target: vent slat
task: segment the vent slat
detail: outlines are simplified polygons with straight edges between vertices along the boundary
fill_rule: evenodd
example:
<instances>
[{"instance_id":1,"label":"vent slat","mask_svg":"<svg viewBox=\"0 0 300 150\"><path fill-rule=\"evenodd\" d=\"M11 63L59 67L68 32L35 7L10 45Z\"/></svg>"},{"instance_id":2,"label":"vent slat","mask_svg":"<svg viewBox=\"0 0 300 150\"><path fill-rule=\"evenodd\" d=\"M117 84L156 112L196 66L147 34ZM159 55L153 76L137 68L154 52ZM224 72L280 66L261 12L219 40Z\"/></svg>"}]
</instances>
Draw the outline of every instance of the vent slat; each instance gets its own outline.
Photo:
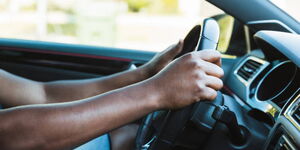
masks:
<instances>
[{"instance_id":1,"label":"vent slat","mask_svg":"<svg viewBox=\"0 0 300 150\"><path fill-rule=\"evenodd\" d=\"M255 74L262 64L253 60L250 59L246 61L239 69L237 73L238 75L247 81Z\"/></svg>"},{"instance_id":2,"label":"vent slat","mask_svg":"<svg viewBox=\"0 0 300 150\"><path fill-rule=\"evenodd\" d=\"M240 70L240 74L242 74L248 78L252 75L250 73L243 70Z\"/></svg>"},{"instance_id":3,"label":"vent slat","mask_svg":"<svg viewBox=\"0 0 300 150\"><path fill-rule=\"evenodd\" d=\"M249 63L255 65L257 67L261 66L262 64L258 62L251 60L249 60Z\"/></svg>"},{"instance_id":4,"label":"vent slat","mask_svg":"<svg viewBox=\"0 0 300 150\"><path fill-rule=\"evenodd\" d=\"M239 72L238 71L238 75L242 77L242 78L246 80L248 77L243 74Z\"/></svg>"},{"instance_id":5,"label":"vent slat","mask_svg":"<svg viewBox=\"0 0 300 150\"><path fill-rule=\"evenodd\" d=\"M248 64L245 64L245 66L250 68L253 69L257 69L258 67L250 63L246 63Z\"/></svg>"}]
</instances>

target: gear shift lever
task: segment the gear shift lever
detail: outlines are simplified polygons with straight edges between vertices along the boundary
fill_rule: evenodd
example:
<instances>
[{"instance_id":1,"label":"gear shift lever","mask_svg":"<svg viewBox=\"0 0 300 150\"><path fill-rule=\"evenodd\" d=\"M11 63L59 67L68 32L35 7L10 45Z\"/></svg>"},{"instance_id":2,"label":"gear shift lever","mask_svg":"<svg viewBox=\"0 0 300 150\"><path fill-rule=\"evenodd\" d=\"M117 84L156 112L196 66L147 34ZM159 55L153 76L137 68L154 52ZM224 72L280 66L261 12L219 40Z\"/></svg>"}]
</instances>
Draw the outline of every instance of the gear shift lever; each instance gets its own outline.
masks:
<instances>
[{"instance_id":1,"label":"gear shift lever","mask_svg":"<svg viewBox=\"0 0 300 150\"><path fill-rule=\"evenodd\" d=\"M226 106L218 106L214 111L213 115L212 115L214 119L223 123L227 126L228 129L230 134L230 138L232 142L233 143L237 145L241 145L245 143L246 141L246 139L245 132L239 127L235 113L229 110L230 109Z\"/></svg>"}]
</instances>

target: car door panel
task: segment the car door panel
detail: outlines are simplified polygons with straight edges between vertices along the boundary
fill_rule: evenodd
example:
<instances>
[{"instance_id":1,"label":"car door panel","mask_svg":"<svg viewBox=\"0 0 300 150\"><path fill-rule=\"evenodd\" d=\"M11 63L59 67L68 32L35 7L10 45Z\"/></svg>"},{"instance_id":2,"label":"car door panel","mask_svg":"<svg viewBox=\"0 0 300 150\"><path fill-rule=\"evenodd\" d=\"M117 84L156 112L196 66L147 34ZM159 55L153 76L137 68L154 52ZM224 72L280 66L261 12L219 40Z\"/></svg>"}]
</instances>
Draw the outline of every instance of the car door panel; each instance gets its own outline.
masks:
<instances>
[{"instance_id":1,"label":"car door panel","mask_svg":"<svg viewBox=\"0 0 300 150\"><path fill-rule=\"evenodd\" d=\"M47 81L71 79L83 79L103 76L123 71L128 69L133 65L138 66L147 62L156 54L156 52L152 52L136 50L123 49L104 47L89 46L85 45L68 44L36 41L11 39L0 39L0 68L1 68L14 74L38 81ZM236 59L223 58L223 67L225 74L224 81L228 76L226 73L230 72L233 65L236 61Z\"/></svg>"},{"instance_id":2,"label":"car door panel","mask_svg":"<svg viewBox=\"0 0 300 150\"><path fill-rule=\"evenodd\" d=\"M145 63L156 54L153 52L149 52L103 47L69 44L25 40L7 39L0 39L0 67L3 69L15 74L31 79L41 81L47 81L69 79L77 79L97 77L107 75L126 70L133 64L139 65Z\"/></svg>"},{"instance_id":3,"label":"car door panel","mask_svg":"<svg viewBox=\"0 0 300 150\"><path fill-rule=\"evenodd\" d=\"M20 76L37 81L51 81L60 80L79 79L83 79L99 77L102 75L96 74L88 73L63 69L59 69L55 68L38 66L25 64L14 63L10 62L6 62L0 61L0 68L10 72L16 75Z\"/></svg>"}]
</instances>

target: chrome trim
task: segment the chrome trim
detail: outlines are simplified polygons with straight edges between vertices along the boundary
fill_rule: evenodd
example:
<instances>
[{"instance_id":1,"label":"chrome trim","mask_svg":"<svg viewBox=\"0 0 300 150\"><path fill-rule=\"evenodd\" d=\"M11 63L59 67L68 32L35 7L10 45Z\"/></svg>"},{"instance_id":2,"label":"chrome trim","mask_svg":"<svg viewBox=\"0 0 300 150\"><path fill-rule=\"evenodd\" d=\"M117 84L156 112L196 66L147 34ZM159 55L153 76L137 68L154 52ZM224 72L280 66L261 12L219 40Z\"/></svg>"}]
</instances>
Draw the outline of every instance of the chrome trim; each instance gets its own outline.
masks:
<instances>
[{"instance_id":1,"label":"chrome trim","mask_svg":"<svg viewBox=\"0 0 300 150\"><path fill-rule=\"evenodd\" d=\"M273 23L278 24L285 28L287 30L294 34L297 34L297 32L296 32L292 29L282 22L278 20L257 20L255 21L250 21L245 24L249 25L258 24L269 23Z\"/></svg>"},{"instance_id":2,"label":"chrome trim","mask_svg":"<svg viewBox=\"0 0 300 150\"><path fill-rule=\"evenodd\" d=\"M298 122L292 117L292 115L296 109L298 109L300 106L300 93L297 94L299 95L295 96L297 97L293 99L291 104L289 105L287 109L284 113L284 116L297 128L300 132L300 126Z\"/></svg>"},{"instance_id":3,"label":"chrome trim","mask_svg":"<svg viewBox=\"0 0 300 150\"><path fill-rule=\"evenodd\" d=\"M253 108L255 108L264 112L271 115L272 116L276 119L277 118L279 113L281 109L277 107L272 102L264 101L259 101L255 99L250 99L246 102Z\"/></svg>"},{"instance_id":4,"label":"chrome trim","mask_svg":"<svg viewBox=\"0 0 300 150\"><path fill-rule=\"evenodd\" d=\"M250 56L246 58L237 66L237 68L234 72L234 76L245 86L245 90L246 102L251 108L255 108L262 111L266 113L269 113L274 117L277 112L279 112L278 108L276 108L271 104L265 101L259 101L253 98L250 99L249 97L250 91L250 86L252 82L256 79L258 75L260 75L262 71L263 71L268 67L270 63L264 60L253 56ZM237 74L238 70L244 65L246 61L250 60L250 59L260 63L262 64L258 69L255 74L253 74L251 78L250 77L248 81L245 80ZM271 113L269 112L273 112L275 113Z\"/></svg>"},{"instance_id":5,"label":"chrome trim","mask_svg":"<svg viewBox=\"0 0 300 150\"><path fill-rule=\"evenodd\" d=\"M252 56L250 56L248 57L242 61L235 71L234 70L234 74L247 88L247 90L249 90L249 86L258 75L267 67L270 63L259 58ZM256 74L253 74L251 78L250 77L248 81L247 81L241 77L237 74L238 70L249 60L253 60L262 64L255 73Z\"/></svg>"},{"instance_id":6,"label":"chrome trim","mask_svg":"<svg viewBox=\"0 0 300 150\"><path fill-rule=\"evenodd\" d=\"M282 137L286 143L289 147L287 148L292 148L292 150L297 150L297 149L290 141L285 135L282 135Z\"/></svg>"},{"instance_id":7,"label":"chrome trim","mask_svg":"<svg viewBox=\"0 0 300 150\"><path fill-rule=\"evenodd\" d=\"M153 138L149 140L151 141L149 141L145 144L142 146L141 150L148 150L151 145L156 139L158 137L155 136L153 137L151 137Z\"/></svg>"},{"instance_id":8,"label":"chrome trim","mask_svg":"<svg viewBox=\"0 0 300 150\"><path fill-rule=\"evenodd\" d=\"M258 99L257 96L258 89L260 86L262 82L270 72L272 72L274 69L283 64L290 62L291 61L284 61L278 64L267 72L264 76L260 81L257 86L257 88L254 94L254 97L248 100L247 103L252 107L260 110L271 115L276 119L278 117L281 110L281 108L277 106L274 102L266 100L263 101Z\"/></svg>"}]
</instances>

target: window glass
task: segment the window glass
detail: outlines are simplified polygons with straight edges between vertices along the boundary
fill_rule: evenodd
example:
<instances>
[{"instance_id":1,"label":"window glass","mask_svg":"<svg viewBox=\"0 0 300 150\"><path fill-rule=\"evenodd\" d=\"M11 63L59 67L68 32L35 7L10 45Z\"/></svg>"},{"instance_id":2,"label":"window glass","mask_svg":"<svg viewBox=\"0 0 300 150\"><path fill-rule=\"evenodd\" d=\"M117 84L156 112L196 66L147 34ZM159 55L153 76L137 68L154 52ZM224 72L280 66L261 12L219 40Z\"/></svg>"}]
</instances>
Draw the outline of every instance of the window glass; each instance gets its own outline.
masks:
<instances>
[{"instance_id":1,"label":"window glass","mask_svg":"<svg viewBox=\"0 0 300 150\"><path fill-rule=\"evenodd\" d=\"M36 40L83 44L118 47L143 50L158 51L162 50L169 45L177 42L180 38L182 39L195 24L201 23L204 18L223 13L214 6L205 1L197 0L0 0L0 38L16 38Z\"/></svg>"},{"instance_id":2,"label":"window glass","mask_svg":"<svg viewBox=\"0 0 300 150\"><path fill-rule=\"evenodd\" d=\"M299 12L300 0L271 0L271 2L272 2L277 6L287 13L293 17L299 22L300 22L300 14Z\"/></svg>"}]
</instances>

